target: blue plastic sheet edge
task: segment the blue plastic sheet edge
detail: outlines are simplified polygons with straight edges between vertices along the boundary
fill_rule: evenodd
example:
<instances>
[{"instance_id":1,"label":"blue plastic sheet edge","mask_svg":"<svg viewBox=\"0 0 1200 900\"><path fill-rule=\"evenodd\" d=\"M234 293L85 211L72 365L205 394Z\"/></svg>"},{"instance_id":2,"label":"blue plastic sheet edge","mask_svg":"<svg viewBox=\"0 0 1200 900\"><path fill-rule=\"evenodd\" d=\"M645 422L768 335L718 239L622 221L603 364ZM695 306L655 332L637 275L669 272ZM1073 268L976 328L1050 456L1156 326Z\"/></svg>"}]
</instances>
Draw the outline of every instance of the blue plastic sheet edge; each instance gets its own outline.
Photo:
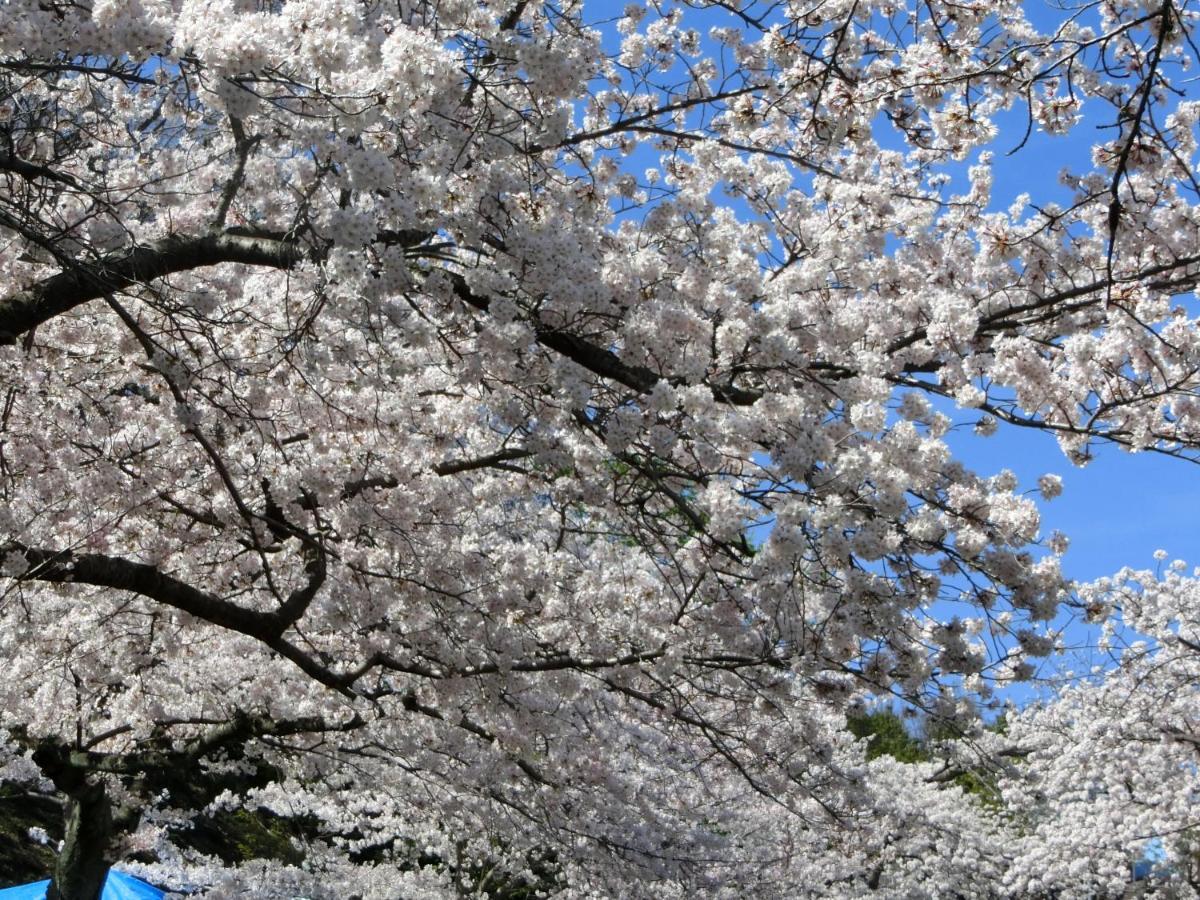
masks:
<instances>
[{"instance_id":1,"label":"blue plastic sheet edge","mask_svg":"<svg viewBox=\"0 0 1200 900\"><path fill-rule=\"evenodd\" d=\"M164 896L165 892L133 876L114 870L110 870L100 900L159 900ZM44 900L50 881L46 880L0 890L0 900Z\"/></svg>"}]
</instances>

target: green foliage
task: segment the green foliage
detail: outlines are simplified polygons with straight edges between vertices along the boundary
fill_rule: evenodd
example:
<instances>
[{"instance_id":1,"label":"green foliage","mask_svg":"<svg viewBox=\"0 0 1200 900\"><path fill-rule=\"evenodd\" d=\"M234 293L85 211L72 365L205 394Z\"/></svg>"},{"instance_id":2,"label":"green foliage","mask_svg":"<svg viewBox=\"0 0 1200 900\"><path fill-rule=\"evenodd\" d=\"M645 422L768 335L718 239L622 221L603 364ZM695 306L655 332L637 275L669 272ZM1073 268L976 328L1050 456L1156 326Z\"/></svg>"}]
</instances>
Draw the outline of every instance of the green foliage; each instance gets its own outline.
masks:
<instances>
[{"instance_id":1,"label":"green foliage","mask_svg":"<svg viewBox=\"0 0 1200 900\"><path fill-rule=\"evenodd\" d=\"M957 776L952 783L958 786L966 793L976 798L986 806L997 809L1002 806L1002 799L994 774L980 769L971 769Z\"/></svg>"},{"instance_id":2,"label":"green foliage","mask_svg":"<svg viewBox=\"0 0 1200 900\"><path fill-rule=\"evenodd\" d=\"M927 762L938 758L937 745L963 740L965 736L960 728L951 722L929 718L920 720L915 734L906 726L902 717L889 708L878 708L869 712L848 716L847 727L856 737L868 739L866 758L872 760L886 754L901 762L908 763ZM946 783L955 785L987 806L1000 808L1001 800L994 773L980 767L961 772ZM1008 722L1002 713L984 728L1001 736L1007 732Z\"/></svg>"},{"instance_id":3,"label":"green foliage","mask_svg":"<svg viewBox=\"0 0 1200 900\"><path fill-rule=\"evenodd\" d=\"M239 862L254 859L272 859L295 865L302 863L305 855L293 839L301 836L301 826L297 823L264 810L239 809L229 812L221 812L216 815L212 824L224 839L226 846L223 856L230 857L227 862Z\"/></svg>"},{"instance_id":4,"label":"green foliage","mask_svg":"<svg viewBox=\"0 0 1200 900\"><path fill-rule=\"evenodd\" d=\"M41 795L32 795L16 788L0 789L0 886L45 879L53 867L55 858L51 847L62 838L62 809L52 798ZM28 838L29 829L38 826L46 831L50 839L50 845L37 844Z\"/></svg>"},{"instance_id":5,"label":"green foliage","mask_svg":"<svg viewBox=\"0 0 1200 900\"><path fill-rule=\"evenodd\" d=\"M909 732L900 716L891 710L883 708L847 717L848 729L858 738L868 738L867 759L871 760L886 754L901 762L910 763L928 761L930 757L921 742Z\"/></svg>"},{"instance_id":6,"label":"green foliage","mask_svg":"<svg viewBox=\"0 0 1200 900\"><path fill-rule=\"evenodd\" d=\"M503 872L496 866L479 867L472 866L464 873L466 877L460 884L460 893L468 884L472 886L470 895L488 898L488 900L531 900L535 898L553 896L565 887L557 856L553 851L531 852L525 859L525 868L531 877L524 875L513 876Z\"/></svg>"}]
</instances>

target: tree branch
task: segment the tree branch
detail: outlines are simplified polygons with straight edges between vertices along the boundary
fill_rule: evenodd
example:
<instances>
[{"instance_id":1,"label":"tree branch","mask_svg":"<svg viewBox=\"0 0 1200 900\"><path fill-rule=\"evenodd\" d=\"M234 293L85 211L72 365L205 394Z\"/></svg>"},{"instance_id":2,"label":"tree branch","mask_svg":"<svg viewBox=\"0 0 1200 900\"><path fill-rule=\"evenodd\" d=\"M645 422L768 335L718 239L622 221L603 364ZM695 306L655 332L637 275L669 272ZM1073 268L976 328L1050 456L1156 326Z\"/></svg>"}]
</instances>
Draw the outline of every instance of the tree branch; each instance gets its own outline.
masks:
<instances>
[{"instance_id":1,"label":"tree branch","mask_svg":"<svg viewBox=\"0 0 1200 900\"><path fill-rule=\"evenodd\" d=\"M138 284L176 273L224 263L238 263L288 269L313 254L297 241L280 234L249 232L237 228L198 236L171 235L159 241L107 256L96 262L80 261L70 269L53 276L28 289L0 298L0 344L12 344L19 336L54 317L83 304Z\"/></svg>"},{"instance_id":2,"label":"tree branch","mask_svg":"<svg viewBox=\"0 0 1200 900\"><path fill-rule=\"evenodd\" d=\"M28 547L15 541L0 545L0 567L10 567L14 557L23 557L27 569L15 576L17 580L105 587L136 593L216 625L263 640L269 640L278 633L279 614L249 610L193 587L149 565L100 554L78 554L70 550L57 551Z\"/></svg>"}]
</instances>

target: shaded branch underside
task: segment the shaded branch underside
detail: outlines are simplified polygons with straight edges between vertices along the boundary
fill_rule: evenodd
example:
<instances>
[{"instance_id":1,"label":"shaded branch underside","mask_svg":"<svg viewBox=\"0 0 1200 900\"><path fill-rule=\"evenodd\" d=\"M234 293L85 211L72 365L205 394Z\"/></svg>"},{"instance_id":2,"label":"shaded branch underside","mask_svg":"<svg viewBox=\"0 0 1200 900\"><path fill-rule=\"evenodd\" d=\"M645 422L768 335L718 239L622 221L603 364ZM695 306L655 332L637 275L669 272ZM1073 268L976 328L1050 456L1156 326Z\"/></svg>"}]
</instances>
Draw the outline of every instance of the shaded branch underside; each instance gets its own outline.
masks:
<instances>
[{"instance_id":1,"label":"shaded branch underside","mask_svg":"<svg viewBox=\"0 0 1200 900\"><path fill-rule=\"evenodd\" d=\"M95 262L81 261L29 288L0 298L0 344L11 344L41 324L89 302L169 275L230 263L289 270L305 260L320 261L325 252L286 234L230 228L197 236L170 235L158 241L106 256ZM1102 278L1041 295L1029 291L1030 296L980 320L976 341L1016 332L1028 324L1044 324L1057 304L1074 313L1087 304L1106 302L1106 292L1116 284L1147 282L1149 288L1177 294L1193 288L1200 274L1193 271L1200 261L1196 254L1152 266L1136 273ZM596 375L639 393L648 393L661 380L683 384L684 380L623 361L616 352L566 331L538 325L534 334L539 345L568 359ZM927 338L923 326L888 346L888 352L905 356L898 370L902 375L931 374L941 368L937 360L924 357L918 346ZM742 406L753 405L764 393L726 380L706 383L717 401ZM449 273L455 295L468 307L487 313L491 300L471 290L462 274ZM834 378L855 373L828 362L813 360L808 368ZM386 242L411 247L428 236L415 233L381 234Z\"/></svg>"}]
</instances>

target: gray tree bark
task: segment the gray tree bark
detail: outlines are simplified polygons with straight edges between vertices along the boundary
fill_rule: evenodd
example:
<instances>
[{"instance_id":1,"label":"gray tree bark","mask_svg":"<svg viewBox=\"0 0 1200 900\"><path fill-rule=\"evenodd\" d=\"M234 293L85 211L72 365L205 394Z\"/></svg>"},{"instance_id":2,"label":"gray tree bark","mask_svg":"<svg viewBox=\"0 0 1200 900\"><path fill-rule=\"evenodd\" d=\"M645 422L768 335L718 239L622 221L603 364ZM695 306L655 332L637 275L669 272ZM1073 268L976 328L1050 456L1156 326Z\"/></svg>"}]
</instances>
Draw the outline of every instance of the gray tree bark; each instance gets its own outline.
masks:
<instances>
[{"instance_id":1,"label":"gray tree bark","mask_svg":"<svg viewBox=\"0 0 1200 900\"><path fill-rule=\"evenodd\" d=\"M111 805L103 785L86 783L68 795L65 836L47 895L47 900L99 900L110 864L108 854L113 828Z\"/></svg>"}]
</instances>

